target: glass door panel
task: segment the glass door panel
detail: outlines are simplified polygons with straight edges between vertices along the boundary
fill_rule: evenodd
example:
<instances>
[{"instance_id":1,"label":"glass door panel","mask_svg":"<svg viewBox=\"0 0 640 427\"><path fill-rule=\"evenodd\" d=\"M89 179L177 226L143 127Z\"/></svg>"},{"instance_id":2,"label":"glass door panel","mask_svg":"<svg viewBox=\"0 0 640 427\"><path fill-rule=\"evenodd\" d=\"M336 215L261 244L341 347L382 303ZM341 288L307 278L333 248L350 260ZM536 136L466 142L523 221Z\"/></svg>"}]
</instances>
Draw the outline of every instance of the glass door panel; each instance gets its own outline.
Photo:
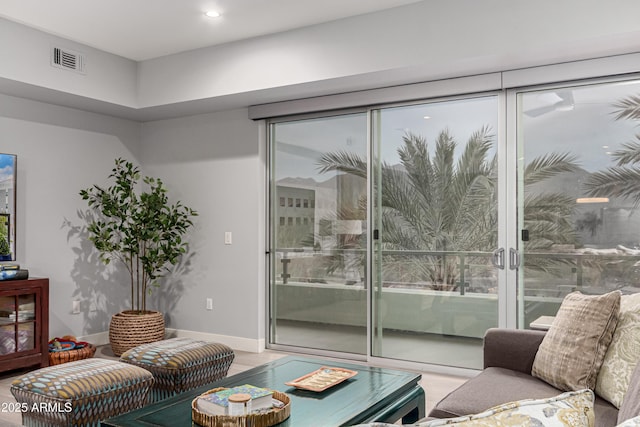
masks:
<instances>
[{"instance_id":1,"label":"glass door panel","mask_svg":"<svg viewBox=\"0 0 640 427\"><path fill-rule=\"evenodd\" d=\"M637 127L640 116L640 81L619 82L561 87L517 93L517 142L519 163L518 172L518 202L519 244L524 266L519 271L518 328L530 328L532 323L545 325L555 315L564 296L576 290L589 294L600 294L618 289L625 293L640 292L640 214L638 210L640 173L640 138Z\"/></svg>"},{"instance_id":2,"label":"glass door panel","mask_svg":"<svg viewBox=\"0 0 640 427\"><path fill-rule=\"evenodd\" d=\"M13 353L35 349L35 308L36 294L26 294L24 295L9 295L0 297L0 355L10 355Z\"/></svg>"},{"instance_id":3,"label":"glass door panel","mask_svg":"<svg viewBox=\"0 0 640 427\"><path fill-rule=\"evenodd\" d=\"M34 294L17 295L18 303L18 309L15 317L18 324L18 351L23 351L35 349L35 321L36 315L35 311L36 295Z\"/></svg>"},{"instance_id":4,"label":"glass door panel","mask_svg":"<svg viewBox=\"0 0 640 427\"><path fill-rule=\"evenodd\" d=\"M0 297L0 356L15 353L16 351L16 331L15 327L16 318L15 320L16 312L16 299L15 295L9 295Z\"/></svg>"},{"instance_id":5,"label":"glass door panel","mask_svg":"<svg viewBox=\"0 0 640 427\"><path fill-rule=\"evenodd\" d=\"M271 175L270 298L270 342L275 344L365 355L367 351L367 290L365 276L367 237L367 117L364 112L337 116L275 123L270 125L271 156Z\"/></svg>"},{"instance_id":6,"label":"glass door panel","mask_svg":"<svg viewBox=\"0 0 640 427\"><path fill-rule=\"evenodd\" d=\"M498 273L492 262L498 243L498 163L497 155L498 96L483 97L380 109L374 112L373 135L375 147L374 196L374 221L373 280L373 356L469 368L482 368L482 337L487 329L498 326Z\"/></svg>"}]
</instances>

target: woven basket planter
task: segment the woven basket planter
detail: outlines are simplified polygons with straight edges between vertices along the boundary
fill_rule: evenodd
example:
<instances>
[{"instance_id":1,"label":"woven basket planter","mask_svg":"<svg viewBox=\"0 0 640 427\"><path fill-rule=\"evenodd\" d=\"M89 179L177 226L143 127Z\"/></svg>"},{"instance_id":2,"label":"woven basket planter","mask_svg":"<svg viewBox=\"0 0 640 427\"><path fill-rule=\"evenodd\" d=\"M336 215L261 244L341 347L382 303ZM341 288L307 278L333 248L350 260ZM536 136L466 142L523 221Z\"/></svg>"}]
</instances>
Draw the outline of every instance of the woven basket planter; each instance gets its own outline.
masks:
<instances>
[{"instance_id":1,"label":"woven basket planter","mask_svg":"<svg viewBox=\"0 0 640 427\"><path fill-rule=\"evenodd\" d=\"M112 316L109 329L109 338L111 347L115 356L119 356L126 351L142 344L163 340L165 336L165 324L163 314L156 311L146 311L140 315L135 311L124 311Z\"/></svg>"},{"instance_id":2,"label":"woven basket planter","mask_svg":"<svg viewBox=\"0 0 640 427\"><path fill-rule=\"evenodd\" d=\"M54 352L49 352L49 365L56 365L73 361L80 360L93 357L96 351L96 346L89 344L83 348L64 351Z\"/></svg>"}]
</instances>

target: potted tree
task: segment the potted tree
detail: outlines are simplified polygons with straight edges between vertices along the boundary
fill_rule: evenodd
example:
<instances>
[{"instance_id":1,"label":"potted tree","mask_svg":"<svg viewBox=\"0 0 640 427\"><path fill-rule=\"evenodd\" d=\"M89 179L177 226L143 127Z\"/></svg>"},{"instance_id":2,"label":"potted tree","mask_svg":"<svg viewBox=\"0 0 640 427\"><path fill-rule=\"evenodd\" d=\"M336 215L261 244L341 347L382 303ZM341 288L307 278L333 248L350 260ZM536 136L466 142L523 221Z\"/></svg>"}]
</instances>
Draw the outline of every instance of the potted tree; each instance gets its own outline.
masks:
<instances>
[{"instance_id":1,"label":"potted tree","mask_svg":"<svg viewBox=\"0 0 640 427\"><path fill-rule=\"evenodd\" d=\"M110 343L114 354L118 356L127 350L141 344L164 339L164 318L161 312L147 310L146 297L159 278L166 274L187 250L187 244L182 237L193 224L191 218L198 213L178 202L170 204L167 195L167 190L160 179L145 176L140 184L140 172L138 167L118 157L109 178L113 183L107 188L96 185L79 191L82 198L96 214L87 224L89 238L99 252L102 262L109 265L112 260L122 262L129 272L131 291L131 308L112 316L109 329Z\"/></svg>"},{"instance_id":2,"label":"potted tree","mask_svg":"<svg viewBox=\"0 0 640 427\"><path fill-rule=\"evenodd\" d=\"M7 236L0 234L0 261L8 261L12 260L10 244L7 238Z\"/></svg>"}]
</instances>

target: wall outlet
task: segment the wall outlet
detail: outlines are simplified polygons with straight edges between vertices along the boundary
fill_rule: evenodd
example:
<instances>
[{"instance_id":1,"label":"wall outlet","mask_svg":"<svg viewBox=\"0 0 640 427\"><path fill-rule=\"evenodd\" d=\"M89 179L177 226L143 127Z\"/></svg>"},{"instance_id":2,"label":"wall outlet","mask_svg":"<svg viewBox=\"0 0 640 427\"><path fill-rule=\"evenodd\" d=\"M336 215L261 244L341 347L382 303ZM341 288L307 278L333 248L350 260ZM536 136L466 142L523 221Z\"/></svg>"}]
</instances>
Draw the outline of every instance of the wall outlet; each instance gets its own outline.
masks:
<instances>
[{"instance_id":1,"label":"wall outlet","mask_svg":"<svg viewBox=\"0 0 640 427\"><path fill-rule=\"evenodd\" d=\"M80 314L80 302L79 300L76 300L72 301L72 314Z\"/></svg>"},{"instance_id":2,"label":"wall outlet","mask_svg":"<svg viewBox=\"0 0 640 427\"><path fill-rule=\"evenodd\" d=\"M207 298L206 301L206 309L209 310L213 310L213 302L212 298Z\"/></svg>"}]
</instances>

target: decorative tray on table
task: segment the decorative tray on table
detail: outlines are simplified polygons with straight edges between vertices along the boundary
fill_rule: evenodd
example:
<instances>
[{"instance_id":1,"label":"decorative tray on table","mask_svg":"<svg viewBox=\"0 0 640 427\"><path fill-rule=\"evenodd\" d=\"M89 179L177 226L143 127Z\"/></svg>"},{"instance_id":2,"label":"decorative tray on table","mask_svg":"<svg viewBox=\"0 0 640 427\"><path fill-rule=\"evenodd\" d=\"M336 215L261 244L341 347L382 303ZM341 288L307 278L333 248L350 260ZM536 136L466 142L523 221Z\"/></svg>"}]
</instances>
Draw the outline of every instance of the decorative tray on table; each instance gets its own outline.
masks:
<instances>
[{"instance_id":1,"label":"decorative tray on table","mask_svg":"<svg viewBox=\"0 0 640 427\"><path fill-rule=\"evenodd\" d=\"M290 416L291 404L290 398L284 393L273 390L273 398L281 402L283 406L261 413L253 413L246 415L232 416L234 415L213 415L200 411L197 406L197 398L192 401L192 420L195 425L207 427L268 427L273 426L282 422ZM207 391L198 397L216 392L225 390L224 386Z\"/></svg>"},{"instance_id":2,"label":"decorative tray on table","mask_svg":"<svg viewBox=\"0 0 640 427\"><path fill-rule=\"evenodd\" d=\"M284 384L300 389L308 390L316 392L321 392L342 382L356 375L357 371L341 368L324 366L315 371Z\"/></svg>"}]
</instances>

